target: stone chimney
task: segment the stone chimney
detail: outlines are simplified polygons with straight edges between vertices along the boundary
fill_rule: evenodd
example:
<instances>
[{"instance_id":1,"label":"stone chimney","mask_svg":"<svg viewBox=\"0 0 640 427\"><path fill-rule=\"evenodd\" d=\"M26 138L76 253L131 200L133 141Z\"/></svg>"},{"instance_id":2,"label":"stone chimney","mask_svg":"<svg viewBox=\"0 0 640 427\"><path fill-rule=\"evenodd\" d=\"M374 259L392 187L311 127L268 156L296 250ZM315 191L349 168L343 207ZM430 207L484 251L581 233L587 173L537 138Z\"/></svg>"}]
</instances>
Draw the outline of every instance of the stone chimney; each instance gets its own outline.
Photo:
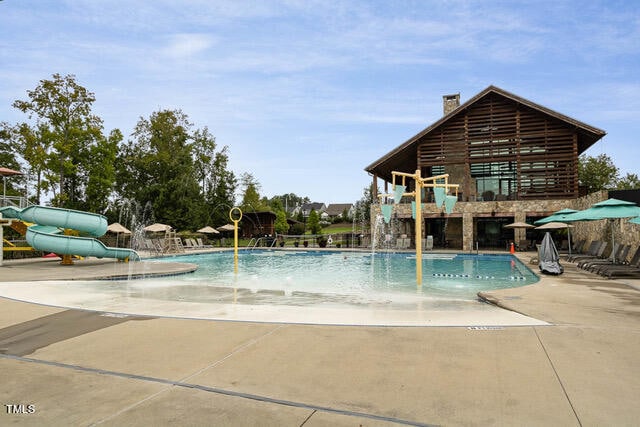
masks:
<instances>
[{"instance_id":1,"label":"stone chimney","mask_svg":"<svg viewBox=\"0 0 640 427\"><path fill-rule=\"evenodd\" d=\"M460 93L455 94L445 95L443 97L443 112L445 116L455 109L460 106Z\"/></svg>"}]
</instances>

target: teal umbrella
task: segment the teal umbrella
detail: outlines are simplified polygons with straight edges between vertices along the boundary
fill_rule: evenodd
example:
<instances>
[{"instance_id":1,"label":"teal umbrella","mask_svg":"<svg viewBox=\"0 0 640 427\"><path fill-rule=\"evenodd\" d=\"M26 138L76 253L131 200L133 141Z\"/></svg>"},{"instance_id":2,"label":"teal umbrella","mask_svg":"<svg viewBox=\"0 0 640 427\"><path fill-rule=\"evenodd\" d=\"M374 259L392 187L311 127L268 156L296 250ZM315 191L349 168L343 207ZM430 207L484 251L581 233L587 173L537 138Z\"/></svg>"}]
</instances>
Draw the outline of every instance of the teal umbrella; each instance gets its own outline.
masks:
<instances>
[{"instance_id":1,"label":"teal umbrella","mask_svg":"<svg viewBox=\"0 0 640 427\"><path fill-rule=\"evenodd\" d=\"M640 208L635 203L612 198L595 204L590 207L590 208L567 215L563 222L584 221L592 221L606 219L612 220L616 219L634 217L640 216ZM612 251L615 247L613 225L611 226L612 232ZM613 261L615 262L615 250L612 254Z\"/></svg>"},{"instance_id":2,"label":"teal umbrella","mask_svg":"<svg viewBox=\"0 0 640 427\"><path fill-rule=\"evenodd\" d=\"M633 218L630 220L628 221L631 222L629 223L640 224L640 216Z\"/></svg>"},{"instance_id":3,"label":"teal umbrella","mask_svg":"<svg viewBox=\"0 0 640 427\"><path fill-rule=\"evenodd\" d=\"M588 221L606 219L614 219L640 216L640 208L635 203L611 198L593 205L590 208L570 214L565 217L563 222L580 221Z\"/></svg>"},{"instance_id":4,"label":"teal umbrella","mask_svg":"<svg viewBox=\"0 0 640 427\"><path fill-rule=\"evenodd\" d=\"M551 215L547 217L541 219L534 222L535 225L540 225L552 222L564 222L564 219L569 215L579 211L572 209L566 208L559 211L555 212Z\"/></svg>"},{"instance_id":5,"label":"teal umbrella","mask_svg":"<svg viewBox=\"0 0 640 427\"><path fill-rule=\"evenodd\" d=\"M563 209L555 212L551 215L547 217L541 219L534 222L538 226L546 224L555 223L564 223L566 217L579 211L568 208ZM569 228L567 226L568 242L568 253L571 257L571 233Z\"/></svg>"}]
</instances>

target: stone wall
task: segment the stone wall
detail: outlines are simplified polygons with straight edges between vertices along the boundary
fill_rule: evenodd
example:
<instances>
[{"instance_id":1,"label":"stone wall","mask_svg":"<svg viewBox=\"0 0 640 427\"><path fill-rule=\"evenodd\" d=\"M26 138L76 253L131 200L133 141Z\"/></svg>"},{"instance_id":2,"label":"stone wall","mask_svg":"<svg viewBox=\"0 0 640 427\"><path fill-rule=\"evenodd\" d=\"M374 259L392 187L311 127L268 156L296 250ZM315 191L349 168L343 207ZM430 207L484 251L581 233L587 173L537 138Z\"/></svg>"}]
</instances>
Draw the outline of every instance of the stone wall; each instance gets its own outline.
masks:
<instances>
[{"instance_id":1,"label":"stone wall","mask_svg":"<svg viewBox=\"0 0 640 427\"><path fill-rule=\"evenodd\" d=\"M546 200L471 202L457 202L450 217L463 219L460 221L451 221L452 227L447 229L447 234L462 235L462 242L454 248L469 251L474 249L474 217L505 217L512 218L514 222L526 222L528 217L543 217L565 208L580 210L585 209L600 201L606 200L608 196L606 191L600 191L578 199ZM589 242L593 240L611 239L610 224L614 223L614 234L616 242L633 245L634 250L640 243L640 225L630 224L625 220L603 221L587 221L573 223L572 233L572 241L585 240ZM414 223L412 218L411 203L401 203L394 206L393 217L400 219L401 225L395 227L403 229L403 233L413 238ZM441 209L437 209L434 203L425 203L423 211L423 217L432 218L440 215ZM517 242L526 238L526 229L515 229L513 239ZM379 203L371 206L371 217L375 218L381 212Z\"/></svg>"}]
</instances>

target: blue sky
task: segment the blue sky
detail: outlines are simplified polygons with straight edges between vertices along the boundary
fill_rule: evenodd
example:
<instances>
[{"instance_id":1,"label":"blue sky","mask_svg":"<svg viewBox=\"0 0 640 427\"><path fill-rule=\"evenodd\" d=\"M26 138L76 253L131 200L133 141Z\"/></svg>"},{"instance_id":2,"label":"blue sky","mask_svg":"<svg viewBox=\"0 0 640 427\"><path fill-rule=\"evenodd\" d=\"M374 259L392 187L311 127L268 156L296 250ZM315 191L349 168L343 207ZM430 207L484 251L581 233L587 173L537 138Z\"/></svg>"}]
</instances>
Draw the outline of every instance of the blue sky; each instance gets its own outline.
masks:
<instances>
[{"instance_id":1,"label":"blue sky","mask_svg":"<svg viewBox=\"0 0 640 427\"><path fill-rule=\"evenodd\" d=\"M3 0L0 7L0 121L17 122L26 118L10 105L55 73L76 75L77 82L96 94L94 113L103 118L106 132L118 127L128 138L137 120L161 109L182 109L197 127L208 127L220 146L229 145L231 168L235 173L251 172L261 184L261 195L270 196L291 192L328 204L357 201L371 181L364 168L442 116L442 95L460 92L462 103L491 84L606 131L608 135L586 153L592 156L607 153L622 173L640 173L640 2L634 1L347 1L313 0L261 1Z\"/></svg>"}]
</instances>

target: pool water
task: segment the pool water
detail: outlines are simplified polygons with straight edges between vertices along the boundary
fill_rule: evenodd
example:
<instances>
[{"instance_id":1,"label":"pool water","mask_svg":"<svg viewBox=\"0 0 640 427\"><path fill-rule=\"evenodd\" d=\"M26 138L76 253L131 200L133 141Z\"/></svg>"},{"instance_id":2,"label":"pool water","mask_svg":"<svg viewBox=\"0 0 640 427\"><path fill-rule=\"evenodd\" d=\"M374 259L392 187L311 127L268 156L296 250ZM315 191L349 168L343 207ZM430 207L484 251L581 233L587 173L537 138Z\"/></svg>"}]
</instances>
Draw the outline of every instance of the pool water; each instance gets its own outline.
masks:
<instances>
[{"instance_id":1,"label":"pool water","mask_svg":"<svg viewBox=\"0 0 640 427\"><path fill-rule=\"evenodd\" d=\"M234 274L233 252L187 255L165 258L161 260L195 263L199 266L195 273L185 276L162 279L168 282L180 281L185 285L191 284L200 286L245 288L254 291L283 291L286 296L296 293L314 293L371 296L375 294L393 296L421 293L435 298L473 300L479 291L517 287L537 282L538 278L530 269L513 255L423 254L423 286L417 286L415 276L415 255L404 253L379 253L312 251L243 251L239 254L238 273Z\"/></svg>"},{"instance_id":2,"label":"pool water","mask_svg":"<svg viewBox=\"0 0 640 427\"><path fill-rule=\"evenodd\" d=\"M536 282L539 278L516 258L510 255L424 254L423 285L417 286L415 278L415 257L405 253L370 253L341 251L255 251L240 253L238 273L234 273L233 252L225 252L179 256L148 261L158 263L173 261L196 263L199 267L193 274L130 280L76 280L0 283L0 295L17 300L53 306L102 312L107 314L236 321L346 325L424 326L447 326L546 325L545 322L478 301L477 291L523 286Z\"/></svg>"}]
</instances>

